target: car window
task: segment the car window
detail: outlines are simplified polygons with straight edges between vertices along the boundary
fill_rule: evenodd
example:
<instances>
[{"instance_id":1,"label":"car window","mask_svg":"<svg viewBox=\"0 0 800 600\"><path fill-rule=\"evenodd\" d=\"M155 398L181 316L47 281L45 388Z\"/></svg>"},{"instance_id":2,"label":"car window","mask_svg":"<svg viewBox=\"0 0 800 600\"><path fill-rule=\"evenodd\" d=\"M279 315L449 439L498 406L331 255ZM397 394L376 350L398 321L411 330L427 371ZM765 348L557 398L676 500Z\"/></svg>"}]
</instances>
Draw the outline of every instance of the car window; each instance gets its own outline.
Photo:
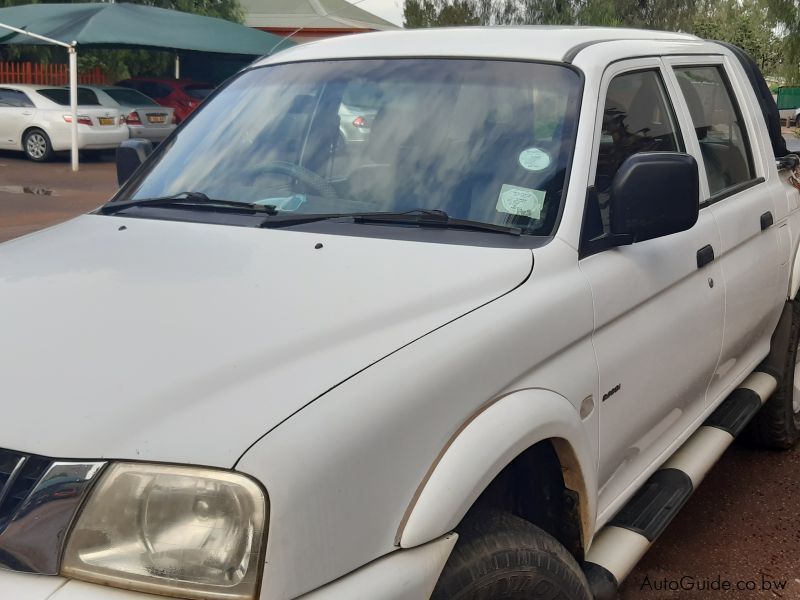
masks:
<instances>
[{"instance_id":1,"label":"car window","mask_svg":"<svg viewBox=\"0 0 800 600\"><path fill-rule=\"evenodd\" d=\"M673 109L669 101L660 73L656 70L644 70L617 75L609 84L603 110L602 124L593 194L588 199L585 235L588 240L609 232L609 204L612 181L619 168L625 160L634 154L642 152L671 151L682 151L684 147Z\"/></svg>"},{"instance_id":2,"label":"car window","mask_svg":"<svg viewBox=\"0 0 800 600\"><path fill-rule=\"evenodd\" d=\"M36 91L43 96L60 105L66 106L70 106L70 89L60 89L43 88ZM84 88L78 88L77 92L77 101L78 105L87 106L99 106L100 104L95 93L91 90Z\"/></svg>"},{"instance_id":3,"label":"car window","mask_svg":"<svg viewBox=\"0 0 800 600\"><path fill-rule=\"evenodd\" d=\"M34 105L25 93L17 90L5 89L0 89L0 107L32 107Z\"/></svg>"},{"instance_id":4,"label":"car window","mask_svg":"<svg viewBox=\"0 0 800 600\"><path fill-rule=\"evenodd\" d=\"M157 106L156 102L147 96L136 90L131 89L113 88L104 88L103 91L115 101L121 105L128 106Z\"/></svg>"},{"instance_id":5,"label":"car window","mask_svg":"<svg viewBox=\"0 0 800 600\"><path fill-rule=\"evenodd\" d=\"M316 214L367 212L403 212L416 209L442 210L452 217L517 228L524 234L549 235L557 222L575 135L581 80L575 71L561 65L497 61L433 59L370 59L295 63L260 68L245 72L206 105L154 159L145 175L118 199L163 197L185 190L201 191L210 197L273 205L281 212ZM543 108L544 125L537 127L537 98L544 98L544 90L561 100Z\"/></svg>"},{"instance_id":6,"label":"car window","mask_svg":"<svg viewBox=\"0 0 800 600\"><path fill-rule=\"evenodd\" d=\"M122 85L134 89L151 98L162 98L171 93L169 89L154 82L137 80L130 80L125 82L121 82L117 85Z\"/></svg>"},{"instance_id":7,"label":"car window","mask_svg":"<svg viewBox=\"0 0 800 600\"><path fill-rule=\"evenodd\" d=\"M153 93L152 97L157 98L164 98L168 96L173 92L173 88L168 85L160 83L153 83L152 86Z\"/></svg>"},{"instance_id":8,"label":"car window","mask_svg":"<svg viewBox=\"0 0 800 600\"><path fill-rule=\"evenodd\" d=\"M740 111L733 99L729 83L721 66L676 67L675 72L690 113L700 147L711 195L718 194L731 187L755 179L752 156Z\"/></svg>"},{"instance_id":9,"label":"car window","mask_svg":"<svg viewBox=\"0 0 800 600\"><path fill-rule=\"evenodd\" d=\"M209 95L210 95L214 88L210 86L203 84L191 84L182 87L186 94L193 98L203 100Z\"/></svg>"}]
</instances>

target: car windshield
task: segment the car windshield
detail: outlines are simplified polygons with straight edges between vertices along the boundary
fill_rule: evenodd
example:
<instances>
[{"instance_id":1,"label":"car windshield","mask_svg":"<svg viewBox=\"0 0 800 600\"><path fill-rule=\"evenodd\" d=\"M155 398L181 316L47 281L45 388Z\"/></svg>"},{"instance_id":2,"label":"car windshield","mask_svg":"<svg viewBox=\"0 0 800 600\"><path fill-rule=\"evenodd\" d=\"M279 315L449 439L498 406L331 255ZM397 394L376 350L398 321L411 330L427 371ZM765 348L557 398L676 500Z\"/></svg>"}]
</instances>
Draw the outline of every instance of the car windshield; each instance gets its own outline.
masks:
<instances>
[{"instance_id":1,"label":"car windshield","mask_svg":"<svg viewBox=\"0 0 800 600\"><path fill-rule=\"evenodd\" d=\"M114 100L114 101L123 106L159 106L156 102L147 96L135 90L123 88L104 88L103 91Z\"/></svg>"},{"instance_id":2,"label":"car windshield","mask_svg":"<svg viewBox=\"0 0 800 600\"><path fill-rule=\"evenodd\" d=\"M527 62L439 59L372 59L288 64L258 68L243 73L197 113L186 127L158 150L151 163L115 200L120 201L167 197L189 190L214 198L274 206L278 213L310 214L412 211L416 209L443 211L453 218L518 228L525 234L549 235L554 228L564 192L567 167L573 151L580 87L580 75L566 66ZM360 104L369 114L354 114Z\"/></svg>"},{"instance_id":3,"label":"car windshield","mask_svg":"<svg viewBox=\"0 0 800 600\"><path fill-rule=\"evenodd\" d=\"M54 88L37 89L38 93L56 103L63 106L70 106L70 89ZM85 88L78 88L77 93L77 104L84 106L99 106L100 102L94 92Z\"/></svg>"}]
</instances>

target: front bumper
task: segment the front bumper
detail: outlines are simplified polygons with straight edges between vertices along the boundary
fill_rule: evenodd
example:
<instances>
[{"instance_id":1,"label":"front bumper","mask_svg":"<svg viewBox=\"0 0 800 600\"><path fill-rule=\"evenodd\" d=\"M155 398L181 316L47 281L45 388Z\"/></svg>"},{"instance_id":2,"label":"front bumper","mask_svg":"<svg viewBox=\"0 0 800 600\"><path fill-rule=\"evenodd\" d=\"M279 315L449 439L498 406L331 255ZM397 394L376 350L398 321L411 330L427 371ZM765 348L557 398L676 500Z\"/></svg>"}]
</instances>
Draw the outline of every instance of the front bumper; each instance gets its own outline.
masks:
<instances>
[{"instance_id":1,"label":"front bumper","mask_svg":"<svg viewBox=\"0 0 800 600\"><path fill-rule=\"evenodd\" d=\"M25 574L6 571L0 571L0 597L4 600L165 600L164 597L118 589L66 579L62 577Z\"/></svg>"},{"instance_id":2,"label":"front bumper","mask_svg":"<svg viewBox=\"0 0 800 600\"><path fill-rule=\"evenodd\" d=\"M296 600L420 600L429 598L435 586L441 572L458 538L457 534L453 532L433 541L414 548L398 550L363 567L323 587L302 596Z\"/></svg>"},{"instance_id":3,"label":"front bumper","mask_svg":"<svg viewBox=\"0 0 800 600\"><path fill-rule=\"evenodd\" d=\"M298 600L421 600L429 597L448 558L457 540L457 534L451 533L436 540L412 549L398 550L314 591L301 596ZM165 600L165 596L158 596L72 580L57 576L32 575L0 570L0 600ZM262 590L261 600L274 600L265 596Z\"/></svg>"}]
</instances>

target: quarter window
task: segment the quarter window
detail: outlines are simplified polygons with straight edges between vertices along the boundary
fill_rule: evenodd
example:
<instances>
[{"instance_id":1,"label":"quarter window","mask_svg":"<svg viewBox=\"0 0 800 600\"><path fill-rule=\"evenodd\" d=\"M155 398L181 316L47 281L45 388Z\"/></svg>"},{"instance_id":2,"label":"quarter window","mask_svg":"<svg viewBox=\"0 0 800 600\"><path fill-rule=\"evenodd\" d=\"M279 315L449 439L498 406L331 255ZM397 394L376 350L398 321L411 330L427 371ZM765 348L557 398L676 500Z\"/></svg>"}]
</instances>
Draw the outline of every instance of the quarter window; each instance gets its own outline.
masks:
<instances>
[{"instance_id":1,"label":"quarter window","mask_svg":"<svg viewBox=\"0 0 800 600\"><path fill-rule=\"evenodd\" d=\"M616 173L624 161L634 154L642 152L683 151L683 147L674 113L668 100L661 76L657 70L644 70L617 75L609 84L602 117L602 125L593 195L589 195L584 231L584 239L590 240L610 231L609 220L609 205L611 184Z\"/></svg>"},{"instance_id":2,"label":"quarter window","mask_svg":"<svg viewBox=\"0 0 800 600\"><path fill-rule=\"evenodd\" d=\"M711 196L718 194L734 186L755 179L753 161L740 111L733 100L729 84L721 66L698 66L696 67L675 68L675 72L688 107L699 143L707 177Z\"/></svg>"},{"instance_id":3,"label":"quarter window","mask_svg":"<svg viewBox=\"0 0 800 600\"><path fill-rule=\"evenodd\" d=\"M20 91L7 89L0 89L0 107L30 107L34 106L26 94Z\"/></svg>"}]
</instances>

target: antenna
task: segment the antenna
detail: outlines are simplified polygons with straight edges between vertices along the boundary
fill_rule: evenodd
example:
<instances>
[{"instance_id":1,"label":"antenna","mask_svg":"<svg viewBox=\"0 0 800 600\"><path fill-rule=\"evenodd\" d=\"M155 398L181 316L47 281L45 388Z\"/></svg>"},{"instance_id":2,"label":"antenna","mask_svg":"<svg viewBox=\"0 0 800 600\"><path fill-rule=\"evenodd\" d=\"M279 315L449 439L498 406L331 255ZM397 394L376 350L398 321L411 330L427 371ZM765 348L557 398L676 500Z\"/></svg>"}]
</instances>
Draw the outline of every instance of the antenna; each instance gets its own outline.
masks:
<instances>
[{"instance_id":1,"label":"antenna","mask_svg":"<svg viewBox=\"0 0 800 600\"><path fill-rule=\"evenodd\" d=\"M340 13L332 12L334 13L325 12L325 14L318 15L314 17L307 23L294 31L289 35L283 38L270 49L268 55L272 55L281 44L308 27L312 23L324 17L336 16ZM356 6L366 1L367 0L358 0L355 2L347 2L352 6Z\"/></svg>"}]
</instances>

